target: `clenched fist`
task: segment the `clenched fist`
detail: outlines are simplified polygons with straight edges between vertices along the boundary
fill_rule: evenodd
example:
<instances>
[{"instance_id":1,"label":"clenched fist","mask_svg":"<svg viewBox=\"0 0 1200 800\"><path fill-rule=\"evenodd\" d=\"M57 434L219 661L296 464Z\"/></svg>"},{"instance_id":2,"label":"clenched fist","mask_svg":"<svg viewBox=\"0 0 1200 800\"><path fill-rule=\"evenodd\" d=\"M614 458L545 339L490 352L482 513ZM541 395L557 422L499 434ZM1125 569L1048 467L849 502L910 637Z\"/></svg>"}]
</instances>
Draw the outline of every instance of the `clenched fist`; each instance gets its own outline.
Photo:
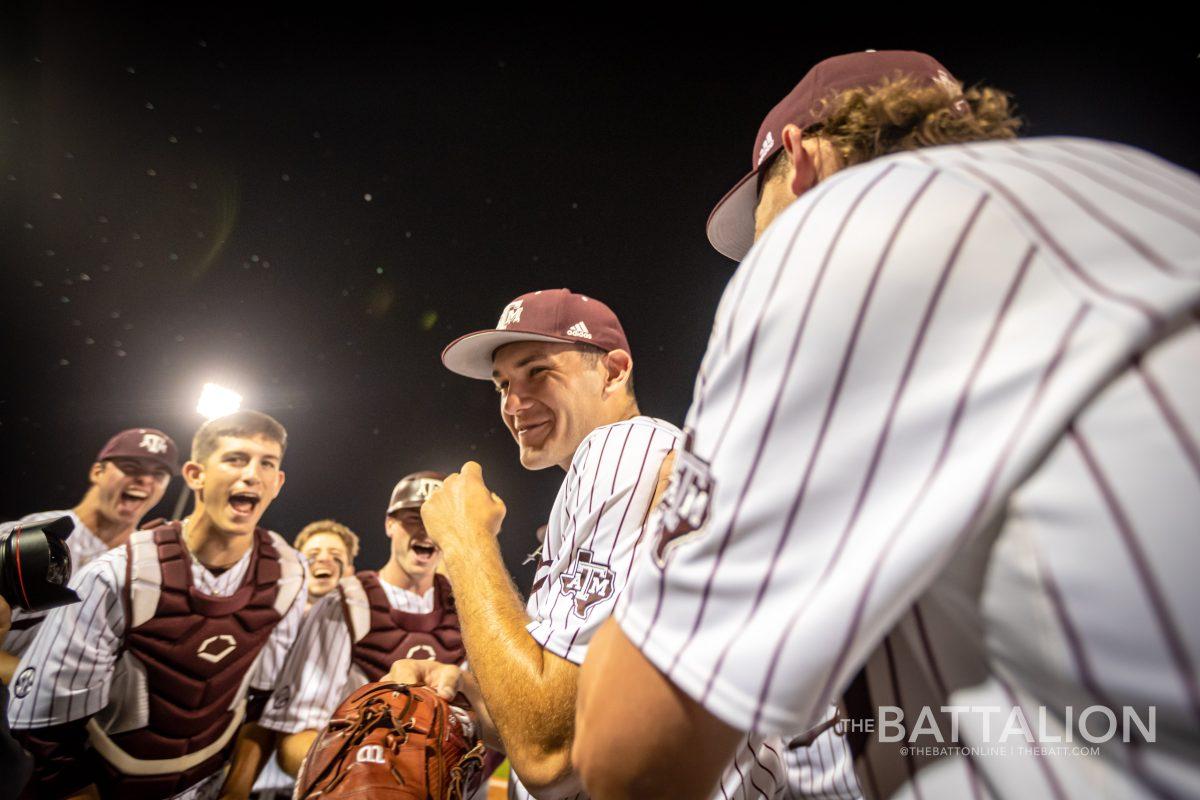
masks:
<instances>
[{"instance_id":1,"label":"clenched fist","mask_svg":"<svg viewBox=\"0 0 1200 800\"><path fill-rule=\"evenodd\" d=\"M507 509L502 500L488 489L483 479L480 465L470 461L463 465L461 472L451 474L439 489L435 490L421 507L421 516L430 538L447 553L464 552L480 537L493 537L498 534Z\"/></svg>"}]
</instances>

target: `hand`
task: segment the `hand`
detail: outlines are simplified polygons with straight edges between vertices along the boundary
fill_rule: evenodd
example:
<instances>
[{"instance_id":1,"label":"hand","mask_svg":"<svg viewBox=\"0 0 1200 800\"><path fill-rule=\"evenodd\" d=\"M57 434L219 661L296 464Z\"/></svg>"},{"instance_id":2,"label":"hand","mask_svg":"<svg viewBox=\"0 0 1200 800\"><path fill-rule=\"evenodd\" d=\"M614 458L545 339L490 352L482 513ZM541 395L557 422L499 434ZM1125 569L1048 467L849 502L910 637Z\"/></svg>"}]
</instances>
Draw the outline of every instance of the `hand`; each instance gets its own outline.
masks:
<instances>
[{"instance_id":1,"label":"hand","mask_svg":"<svg viewBox=\"0 0 1200 800\"><path fill-rule=\"evenodd\" d=\"M446 664L431 660L413 659L402 659L394 662L389 672L384 676L383 681L406 685L420 685L429 687L446 700L451 700L462 690L463 672L458 666Z\"/></svg>"},{"instance_id":2,"label":"hand","mask_svg":"<svg viewBox=\"0 0 1200 800\"><path fill-rule=\"evenodd\" d=\"M483 480L480 464L469 461L463 465L461 472L452 474L444 481L443 486L435 490L421 507L421 516L430 538L445 551L463 551L461 547L469 547L469 537L481 535L496 536L506 513L506 508L502 500L488 489Z\"/></svg>"},{"instance_id":3,"label":"hand","mask_svg":"<svg viewBox=\"0 0 1200 800\"><path fill-rule=\"evenodd\" d=\"M0 596L0 643L4 640L11 627L11 609L7 602Z\"/></svg>"}]
</instances>

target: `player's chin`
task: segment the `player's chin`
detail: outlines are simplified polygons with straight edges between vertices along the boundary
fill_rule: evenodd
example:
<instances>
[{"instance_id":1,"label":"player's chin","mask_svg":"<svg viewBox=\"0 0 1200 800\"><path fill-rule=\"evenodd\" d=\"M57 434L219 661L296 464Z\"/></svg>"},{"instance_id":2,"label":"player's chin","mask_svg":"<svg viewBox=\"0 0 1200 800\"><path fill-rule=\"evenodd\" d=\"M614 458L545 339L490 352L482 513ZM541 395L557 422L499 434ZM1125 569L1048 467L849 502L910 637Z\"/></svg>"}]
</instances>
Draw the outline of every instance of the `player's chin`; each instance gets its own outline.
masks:
<instances>
[{"instance_id":1,"label":"player's chin","mask_svg":"<svg viewBox=\"0 0 1200 800\"><path fill-rule=\"evenodd\" d=\"M520 462L524 468L533 471L544 469L556 465L554 460L545 447L535 447L522 445L520 449Z\"/></svg>"}]
</instances>

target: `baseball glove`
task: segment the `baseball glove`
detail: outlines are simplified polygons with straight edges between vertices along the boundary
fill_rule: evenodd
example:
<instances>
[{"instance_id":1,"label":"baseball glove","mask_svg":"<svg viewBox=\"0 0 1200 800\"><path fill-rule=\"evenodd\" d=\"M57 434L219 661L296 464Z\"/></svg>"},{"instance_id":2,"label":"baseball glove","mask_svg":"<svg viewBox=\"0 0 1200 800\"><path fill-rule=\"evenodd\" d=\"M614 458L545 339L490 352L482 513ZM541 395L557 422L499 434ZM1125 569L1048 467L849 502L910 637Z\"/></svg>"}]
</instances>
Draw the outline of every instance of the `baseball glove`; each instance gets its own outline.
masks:
<instances>
[{"instance_id":1,"label":"baseball glove","mask_svg":"<svg viewBox=\"0 0 1200 800\"><path fill-rule=\"evenodd\" d=\"M471 795L481 782L483 745L477 738L470 713L454 707L428 688L377 682L362 686L343 701L324 730L313 743L297 775L294 800L337 800L343 798L388 798L392 800L460 800Z\"/></svg>"}]
</instances>

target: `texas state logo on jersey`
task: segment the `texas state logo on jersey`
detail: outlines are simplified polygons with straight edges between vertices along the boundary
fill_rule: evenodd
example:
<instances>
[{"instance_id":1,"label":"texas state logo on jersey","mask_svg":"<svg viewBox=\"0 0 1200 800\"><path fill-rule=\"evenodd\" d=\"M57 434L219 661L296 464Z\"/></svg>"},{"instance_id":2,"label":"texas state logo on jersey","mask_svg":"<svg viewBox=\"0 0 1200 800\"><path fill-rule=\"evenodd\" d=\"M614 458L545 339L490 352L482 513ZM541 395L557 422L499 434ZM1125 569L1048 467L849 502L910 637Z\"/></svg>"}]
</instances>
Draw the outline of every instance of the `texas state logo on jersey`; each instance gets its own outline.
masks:
<instances>
[{"instance_id":1,"label":"texas state logo on jersey","mask_svg":"<svg viewBox=\"0 0 1200 800\"><path fill-rule=\"evenodd\" d=\"M656 534L655 558L659 566L663 567L669 553L685 539L702 533L708 523L713 489L713 481L709 464L691 452L692 435L689 430L686 434L684 447L678 451L672 474L659 506L658 528Z\"/></svg>"},{"instance_id":2,"label":"texas state logo on jersey","mask_svg":"<svg viewBox=\"0 0 1200 800\"><path fill-rule=\"evenodd\" d=\"M593 551L586 549L579 549L570 571L560 576L562 596L573 598L573 614L582 619L586 617L592 606L611 597L613 593L614 573L607 565L593 560Z\"/></svg>"}]
</instances>

